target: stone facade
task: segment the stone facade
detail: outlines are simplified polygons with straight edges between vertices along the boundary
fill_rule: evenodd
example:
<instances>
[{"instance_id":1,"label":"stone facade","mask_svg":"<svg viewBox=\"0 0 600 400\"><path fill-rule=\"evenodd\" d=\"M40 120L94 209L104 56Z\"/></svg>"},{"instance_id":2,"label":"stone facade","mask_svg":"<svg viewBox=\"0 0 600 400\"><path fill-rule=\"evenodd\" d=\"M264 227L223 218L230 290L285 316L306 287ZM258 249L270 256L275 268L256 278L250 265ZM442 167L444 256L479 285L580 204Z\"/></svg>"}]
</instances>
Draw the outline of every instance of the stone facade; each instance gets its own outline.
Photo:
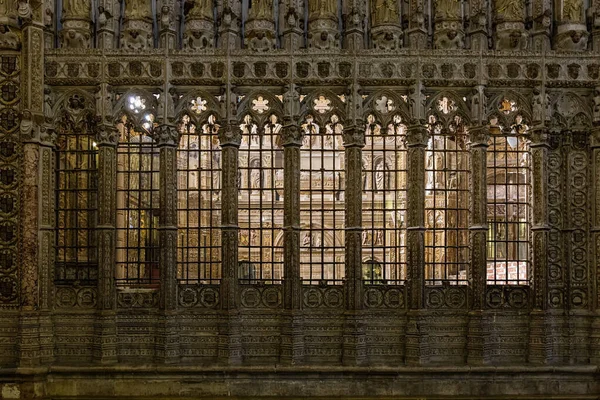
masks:
<instances>
[{"instance_id":1,"label":"stone facade","mask_svg":"<svg viewBox=\"0 0 600 400\"><path fill-rule=\"evenodd\" d=\"M412 0L401 8L395 2L343 0L341 10L333 0L253 1L254 9L244 10L240 1L153 1L126 0L124 8L113 0L100 0L96 11L84 0L64 0L59 11L52 0L23 2L0 1L0 253L0 385L3 398L198 396L436 395L581 396L600 393L597 371L600 360L599 278L600 232L600 3L565 0L558 6L534 0L531 9L518 0L470 1L465 9L451 0L428 2ZM180 196L182 167L179 162L184 119L211 136L219 166L204 197L221 220L207 224L217 232L218 265L193 279L182 279ZM490 245L502 232L490 238L489 174L495 134L527 145L514 151L517 169L528 163L524 256L490 265ZM385 193L388 166L375 155L390 153L368 142L387 126L399 138L392 155L402 153L405 201L398 241L387 250L400 250L398 275L365 279L366 243L386 242L372 222L375 207L364 202ZM275 243L275 227L259 224L262 235L269 235L269 267L280 254L279 266L255 276L250 273L253 235L246 225L270 175L253 172L252 125L276 138L280 153L262 159L282 181L269 187L271 205L281 196L280 242ZM330 203L343 204L335 213L343 222L328 231L301 216L316 215L305 203L304 154L313 124L334 137L329 153L321 139L320 154L335 154ZM452 138L452 156L467 178L449 177L448 188L461 192L466 200L452 206L469 214L460 238L445 247L435 245L438 206L427 197L438 189L436 154L430 143L436 135ZM161 204L154 215L137 218L138 230L156 230L154 253L131 261L132 247L125 243L133 218L124 219L124 165L132 160L150 159L149 198ZM312 274L312 255L328 247L342 275ZM63 183L64 140L77 142L72 171L76 183ZM90 210L85 219L67 219L70 200ZM136 151L123 147L123 137L136 131ZM130 279L131 265L146 281ZM81 239L92 245L87 251L78 247ZM449 268L452 257L463 261ZM327 233L334 241L325 247Z\"/></svg>"}]
</instances>

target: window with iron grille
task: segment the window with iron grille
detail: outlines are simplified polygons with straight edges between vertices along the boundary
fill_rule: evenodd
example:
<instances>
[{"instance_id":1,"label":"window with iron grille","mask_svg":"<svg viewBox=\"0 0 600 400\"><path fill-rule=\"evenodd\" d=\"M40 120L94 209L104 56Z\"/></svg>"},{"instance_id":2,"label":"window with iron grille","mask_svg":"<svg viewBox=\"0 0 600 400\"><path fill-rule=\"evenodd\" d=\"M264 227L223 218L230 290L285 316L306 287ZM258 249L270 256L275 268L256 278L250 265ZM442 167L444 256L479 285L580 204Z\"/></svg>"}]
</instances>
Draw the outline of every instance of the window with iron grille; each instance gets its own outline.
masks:
<instances>
[{"instance_id":1,"label":"window with iron grille","mask_svg":"<svg viewBox=\"0 0 600 400\"><path fill-rule=\"evenodd\" d=\"M445 127L440 126L436 117L430 116L430 134L425 159L425 280L428 285L451 284L467 284L468 280L467 274L469 261L469 234L470 192L470 154L467 148L467 133L459 116L453 117L452 122ZM449 100L445 97L440 100L440 107L448 108Z\"/></svg>"},{"instance_id":2,"label":"window with iron grille","mask_svg":"<svg viewBox=\"0 0 600 400\"><path fill-rule=\"evenodd\" d=\"M215 115L209 115L206 122L195 124L189 116L185 115L180 126L180 137L177 155L178 241L177 249L178 279L184 283L214 284L219 282L221 274L221 150L217 136L218 128Z\"/></svg>"},{"instance_id":3,"label":"window with iron grille","mask_svg":"<svg viewBox=\"0 0 600 400\"><path fill-rule=\"evenodd\" d=\"M300 180L300 220L302 220L300 238L300 269L301 277L307 284L323 283L340 284L344 278L345 248L344 228L345 224L345 201L344 197L345 179L345 156L342 137L343 127L338 116L332 113L328 118L318 119L313 115L307 115L302 126L304 137L301 149Z\"/></svg>"},{"instance_id":4,"label":"window with iron grille","mask_svg":"<svg viewBox=\"0 0 600 400\"><path fill-rule=\"evenodd\" d=\"M97 214L97 183L98 179L97 162L97 147L92 133L93 121L89 116L76 123L70 116L64 116L57 125L56 186L56 270L55 279L57 283L71 283L76 281L80 284L94 284L97 279L97 254L95 230Z\"/></svg>"},{"instance_id":5,"label":"window with iron grille","mask_svg":"<svg viewBox=\"0 0 600 400\"><path fill-rule=\"evenodd\" d=\"M159 283L159 256L158 229L160 212L159 191L159 182L160 158L159 151L151 134L153 115L148 114L142 127L135 126L126 116L117 126L119 133L119 139L117 147L117 224L116 228L117 238L116 248L117 270L117 282L122 285L150 285Z\"/></svg>"},{"instance_id":6,"label":"window with iron grille","mask_svg":"<svg viewBox=\"0 0 600 400\"><path fill-rule=\"evenodd\" d=\"M516 130L506 133L499 129L492 128L487 151L487 216L488 220L487 271L487 284L529 284L530 266L529 256L530 222L531 211L530 200L531 191L530 172L530 157L528 140Z\"/></svg>"},{"instance_id":7,"label":"window with iron grille","mask_svg":"<svg viewBox=\"0 0 600 400\"><path fill-rule=\"evenodd\" d=\"M362 159L363 218L362 247L363 265L363 280L368 284L394 284L403 283L406 277L406 217L407 195L406 191L407 179L407 154L405 136L405 128L399 115L394 116L387 126L381 126L373 115L369 115L365 132L365 143Z\"/></svg>"},{"instance_id":8,"label":"window with iron grille","mask_svg":"<svg viewBox=\"0 0 600 400\"><path fill-rule=\"evenodd\" d=\"M247 283L262 281L268 283L279 283L283 276L283 198L284 194L283 153L280 137L282 126L277 116L273 114L263 123L257 123L249 113L243 119L241 126L242 139L239 151L238 192L239 244L238 251L240 280Z\"/></svg>"}]
</instances>

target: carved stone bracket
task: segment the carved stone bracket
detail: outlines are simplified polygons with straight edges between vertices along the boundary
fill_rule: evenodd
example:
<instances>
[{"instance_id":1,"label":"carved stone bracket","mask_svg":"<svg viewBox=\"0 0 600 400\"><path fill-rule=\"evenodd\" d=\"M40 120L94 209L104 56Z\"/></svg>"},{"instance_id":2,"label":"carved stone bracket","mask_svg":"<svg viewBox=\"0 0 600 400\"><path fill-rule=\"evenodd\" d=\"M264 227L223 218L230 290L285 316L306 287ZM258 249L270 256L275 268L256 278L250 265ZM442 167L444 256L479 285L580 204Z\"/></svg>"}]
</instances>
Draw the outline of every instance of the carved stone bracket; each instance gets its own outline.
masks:
<instances>
[{"instance_id":1,"label":"carved stone bracket","mask_svg":"<svg viewBox=\"0 0 600 400\"><path fill-rule=\"evenodd\" d=\"M98 126L96 132L96 141L99 146L109 146L114 147L117 145L119 132L114 125L108 124L103 123Z\"/></svg>"},{"instance_id":2,"label":"carved stone bracket","mask_svg":"<svg viewBox=\"0 0 600 400\"><path fill-rule=\"evenodd\" d=\"M166 124L161 124L155 128L153 133L155 137L157 143L159 147L163 146L167 146L176 147L179 142L179 132L176 127L177 126Z\"/></svg>"}]
</instances>

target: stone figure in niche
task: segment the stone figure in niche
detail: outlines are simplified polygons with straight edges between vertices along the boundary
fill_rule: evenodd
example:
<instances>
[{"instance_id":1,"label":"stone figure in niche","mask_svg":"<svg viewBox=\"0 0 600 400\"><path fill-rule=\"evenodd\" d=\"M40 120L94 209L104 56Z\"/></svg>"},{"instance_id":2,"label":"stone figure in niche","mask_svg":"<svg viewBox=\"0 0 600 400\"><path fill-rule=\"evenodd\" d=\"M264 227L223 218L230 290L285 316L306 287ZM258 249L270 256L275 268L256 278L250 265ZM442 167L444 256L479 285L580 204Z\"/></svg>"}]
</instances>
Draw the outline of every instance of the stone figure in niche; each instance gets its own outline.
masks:
<instances>
[{"instance_id":1,"label":"stone figure in niche","mask_svg":"<svg viewBox=\"0 0 600 400\"><path fill-rule=\"evenodd\" d=\"M261 172L259 168L258 167L257 169L258 165L254 164L252 170L251 168L250 177L250 188L253 189L260 189L262 181ZM251 189L250 193L254 192Z\"/></svg>"},{"instance_id":2,"label":"stone figure in niche","mask_svg":"<svg viewBox=\"0 0 600 400\"><path fill-rule=\"evenodd\" d=\"M303 235L302 246L305 247L310 247L312 242L310 233L305 233L304 237Z\"/></svg>"},{"instance_id":3,"label":"stone figure in niche","mask_svg":"<svg viewBox=\"0 0 600 400\"><path fill-rule=\"evenodd\" d=\"M596 89L595 92L594 100L593 117L593 122L598 123L600 123L600 89Z\"/></svg>"},{"instance_id":4,"label":"stone figure in niche","mask_svg":"<svg viewBox=\"0 0 600 400\"><path fill-rule=\"evenodd\" d=\"M314 246L317 247L321 247L322 243L321 236L321 234L317 232L315 235Z\"/></svg>"},{"instance_id":5,"label":"stone figure in niche","mask_svg":"<svg viewBox=\"0 0 600 400\"><path fill-rule=\"evenodd\" d=\"M125 14L127 18L132 19L138 19L149 18L151 14L151 2L146 0L125 0L126 2Z\"/></svg>"},{"instance_id":6,"label":"stone figure in niche","mask_svg":"<svg viewBox=\"0 0 600 400\"><path fill-rule=\"evenodd\" d=\"M363 159L362 164L361 172L362 186L363 190L366 190L367 184L367 177L366 166L364 161Z\"/></svg>"},{"instance_id":7,"label":"stone figure in niche","mask_svg":"<svg viewBox=\"0 0 600 400\"><path fill-rule=\"evenodd\" d=\"M563 4L562 19L572 22L583 23L583 0L565 0Z\"/></svg>"},{"instance_id":8,"label":"stone figure in niche","mask_svg":"<svg viewBox=\"0 0 600 400\"><path fill-rule=\"evenodd\" d=\"M108 11L107 12L103 6L99 6L98 9L98 23L100 27L101 27L105 26L109 19L113 17L112 16Z\"/></svg>"},{"instance_id":9,"label":"stone figure in niche","mask_svg":"<svg viewBox=\"0 0 600 400\"><path fill-rule=\"evenodd\" d=\"M376 192L384 190L384 188L386 185L386 170L385 172L386 167L385 163L382 159L377 165L375 171L375 182Z\"/></svg>"},{"instance_id":10,"label":"stone figure in niche","mask_svg":"<svg viewBox=\"0 0 600 400\"><path fill-rule=\"evenodd\" d=\"M129 30L123 37L123 47L135 50L138 50L146 48L149 45L151 36L150 34L146 35L142 34L139 30Z\"/></svg>"},{"instance_id":11,"label":"stone figure in niche","mask_svg":"<svg viewBox=\"0 0 600 400\"><path fill-rule=\"evenodd\" d=\"M448 183L448 189L457 189L458 185L457 178L457 174L455 171L451 171L449 174Z\"/></svg>"},{"instance_id":12,"label":"stone figure in niche","mask_svg":"<svg viewBox=\"0 0 600 400\"><path fill-rule=\"evenodd\" d=\"M383 245L383 230L376 230L376 234L375 243L377 245Z\"/></svg>"},{"instance_id":13,"label":"stone figure in niche","mask_svg":"<svg viewBox=\"0 0 600 400\"><path fill-rule=\"evenodd\" d=\"M71 18L89 18L90 14L91 6L91 1L85 0L66 0L64 10L65 16Z\"/></svg>"},{"instance_id":14,"label":"stone figure in niche","mask_svg":"<svg viewBox=\"0 0 600 400\"><path fill-rule=\"evenodd\" d=\"M373 25L392 23L399 23L398 5L396 0L375 0L373 3L372 17Z\"/></svg>"},{"instance_id":15,"label":"stone figure in niche","mask_svg":"<svg viewBox=\"0 0 600 400\"><path fill-rule=\"evenodd\" d=\"M362 238L361 243L364 245L368 244L368 239L369 235L367 230L363 230L362 233Z\"/></svg>"},{"instance_id":16,"label":"stone figure in niche","mask_svg":"<svg viewBox=\"0 0 600 400\"><path fill-rule=\"evenodd\" d=\"M334 0L308 0L309 13L311 18L326 18L331 17L335 18L337 10L337 2Z\"/></svg>"},{"instance_id":17,"label":"stone figure in niche","mask_svg":"<svg viewBox=\"0 0 600 400\"><path fill-rule=\"evenodd\" d=\"M260 19L273 20L273 5L272 0L252 0L252 6L249 11L249 18L254 19Z\"/></svg>"},{"instance_id":18,"label":"stone figure in niche","mask_svg":"<svg viewBox=\"0 0 600 400\"><path fill-rule=\"evenodd\" d=\"M460 19L460 2L457 0L437 0L435 3L435 17L445 19Z\"/></svg>"},{"instance_id":19,"label":"stone figure in niche","mask_svg":"<svg viewBox=\"0 0 600 400\"><path fill-rule=\"evenodd\" d=\"M187 16L190 19L203 19L201 18L212 20L214 17L213 13L214 7L213 0L193 0L193 6L188 13Z\"/></svg>"},{"instance_id":20,"label":"stone figure in niche","mask_svg":"<svg viewBox=\"0 0 600 400\"><path fill-rule=\"evenodd\" d=\"M161 7L161 16L160 14L161 28L166 30L169 26L171 22L171 17L170 8L165 5Z\"/></svg>"},{"instance_id":21,"label":"stone figure in niche","mask_svg":"<svg viewBox=\"0 0 600 400\"><path fill-rule=\"evenodd\" d=\"M524 16L524 0L496 0L495 7L496 12L499 19L506 21L522 21Z\"/></svg>"}]
</instances>

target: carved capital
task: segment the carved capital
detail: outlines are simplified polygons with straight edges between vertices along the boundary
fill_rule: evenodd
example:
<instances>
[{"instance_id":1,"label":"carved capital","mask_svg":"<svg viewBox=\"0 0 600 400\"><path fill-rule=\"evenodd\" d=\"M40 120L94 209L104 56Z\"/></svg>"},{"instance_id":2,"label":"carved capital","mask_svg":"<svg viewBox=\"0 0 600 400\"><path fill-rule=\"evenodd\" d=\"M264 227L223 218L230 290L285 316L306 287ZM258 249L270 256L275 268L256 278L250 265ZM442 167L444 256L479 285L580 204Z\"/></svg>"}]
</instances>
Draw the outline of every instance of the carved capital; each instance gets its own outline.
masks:
<instances>
[{"instance_id":1,"label":"carved capital","mask_svg":"<svg viewBox=\"0 0 600 400\"><path fill-rule=\"evenodd\" d=\"M365 128L363 123L355 123L354 125L350 125L344 128L343 133L343 141L345 147L364 147L365 143Z\"/></svg>"},{"instance_id":2,"label":"carved capital","mask_svg":"<svg viewBox=\"0 0 600 400\"><path fill-rule=\"evenodd\" d=\"M162 146L177 146L179 139L179 133L177 129L174 125L162 124L155 128L155 137L159 147Z\"/></svg>"},{"instance_id":3,"label":"carved capital","mask_svg":"<svg viewBox=\"0 0 600 400\"><path fill-rule=\"evenodd\" d=\"M469 128L469 132L471 145L473 147L478 147L483 146L487 147L490 136L489 131L489 126L477 126Z\"/></svg>"},{"instance_id":4,"label":"carved capital","mask_svg":"<svg viewBox=\"0 0 600 400\"><path fill-rule=\"evenodd\" d=\"M118 130L113 125L109 124L102 124L96 127L96 141L98 144L98 146L116 146L118 139Z\"/></svg>"},{"instance_id":5,"label":"carved capital","mask_svg":"<svg viewBox=\"0 0 600 400\"><path fill-rule=\"evenodd\" d=\"M241 133L240 129L238 125L228 122L223 124L220 128L218 132L218 138L222 147L229 146L239 147L241 143Z\"/></svg>"},{"instance_id":6,"label":"carved capital","mask_svg":"<svg viewBox=\"0 0 600 400\"><path fill-rule=\"evenodd\" d=\"M286 118L284 121L284 125L281 137L282 137L282 144L285 148L285 146L298 146L298 147L302 145L303 135L302 131L296 123L292 120Z\"/></svg>"},{"instance_id":7,"label":"carved capital","mask_svg":"<svg viewBox=\"0 0 600 400\"><path fill-rule=\"evenodd\" d=\"M412 125L408 127L406 137L408 146L426 146L429 138L428 133L427 127L423 125L417 124L419 125Z\"/></svg>"},{"instance_id":8,"label":"carved capital","mask_svg":"<svg viewBox=\"0 0 600 400\"><path fill-rule=\"evenodd\" d=\"M550 147L549 134L548 130L544 125L540 125L535 127L531 131L530 139L531 141L530 146L533 147L546 146Z\"/></svg>"}]
</instances>

